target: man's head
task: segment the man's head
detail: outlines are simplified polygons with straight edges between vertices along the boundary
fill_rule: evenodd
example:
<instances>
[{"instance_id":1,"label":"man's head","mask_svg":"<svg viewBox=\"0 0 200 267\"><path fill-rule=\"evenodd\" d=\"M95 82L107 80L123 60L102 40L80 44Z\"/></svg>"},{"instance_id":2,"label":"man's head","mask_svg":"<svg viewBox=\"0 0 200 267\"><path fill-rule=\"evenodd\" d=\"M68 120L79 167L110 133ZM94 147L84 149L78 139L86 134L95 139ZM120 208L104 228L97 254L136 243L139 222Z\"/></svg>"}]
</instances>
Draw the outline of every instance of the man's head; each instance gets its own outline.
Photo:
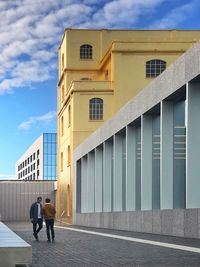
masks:
<instances>
[{"instance_id":1,"label":"man's head","mask_svg":"<svg viewBox=\"0 0 200 267\"><path fill-rule=\"evenodd\" d=\"M45 201L46 203L50 203L50 199L48 198L46 198Z\"/></svg>"},{"instance_id":2,"label":"man's head","mask_svg":"<svg viewBox=\"0 0 200 267\"><path fill-rule=\"evenodd\" d=\"M37 202L40 203L41 203L42 199L42 197L40 195L37 199Z\"/></svg>"}]
</instances>

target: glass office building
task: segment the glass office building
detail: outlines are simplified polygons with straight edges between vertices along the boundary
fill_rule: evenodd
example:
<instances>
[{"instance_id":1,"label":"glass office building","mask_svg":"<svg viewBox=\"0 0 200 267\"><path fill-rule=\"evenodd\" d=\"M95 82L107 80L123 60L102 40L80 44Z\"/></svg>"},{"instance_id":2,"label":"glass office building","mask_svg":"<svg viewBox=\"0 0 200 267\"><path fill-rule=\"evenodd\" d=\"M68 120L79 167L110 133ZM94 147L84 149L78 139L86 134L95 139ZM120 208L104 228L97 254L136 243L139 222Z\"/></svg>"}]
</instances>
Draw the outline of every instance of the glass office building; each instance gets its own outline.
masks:
<instances>
[{"instance_id":1,"label":"glass office building","mask_svg":"<svg viewBox=\"0 0 200 267\"><path fill-rule=\"evenodd\" d=\"M44 133L43 136L44 140L43 145L43 152L44 156L43 167L43 172L44 180L56 180L57 176L57 135L56 133Z\"/></svg>"},{"instance_id":2,"label":"glass office building","mask_svg":"<svg viewBox=\"0 0 200 267\"><path fill-rule=\"evenodd\" d=\"M26 180L30 181L37 180L57 180L57 133L43 133L28 149L19 159L16 164L16 179L21 180Z\"/></svg>"}]
</instances>

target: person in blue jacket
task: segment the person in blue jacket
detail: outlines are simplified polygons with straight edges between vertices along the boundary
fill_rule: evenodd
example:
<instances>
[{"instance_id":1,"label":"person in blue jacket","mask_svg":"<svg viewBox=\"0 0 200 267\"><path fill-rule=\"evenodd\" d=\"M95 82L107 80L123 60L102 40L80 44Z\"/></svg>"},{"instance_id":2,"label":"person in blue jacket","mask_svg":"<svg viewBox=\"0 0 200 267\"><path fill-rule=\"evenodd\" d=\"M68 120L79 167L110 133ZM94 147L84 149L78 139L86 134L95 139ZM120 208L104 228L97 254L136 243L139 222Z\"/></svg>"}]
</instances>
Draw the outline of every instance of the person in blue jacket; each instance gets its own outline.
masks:
<instances>
[{"instance_id":1,"label":"person in blue jacket","mask_svg":"<svg viewBox=\"0 0 200 267\"><path fill-rule=\"evenodd\" d=\"M31 205L30 210L30 219L33 225L33 235L38 242L39 238L38 240L38 234L40 230L41 230L43 226L42 209L42 203L41 205L42 198L40 195L37 199L37 201ZM38 225L38 229L37 227Z\"/></svg>"}]
</instances>

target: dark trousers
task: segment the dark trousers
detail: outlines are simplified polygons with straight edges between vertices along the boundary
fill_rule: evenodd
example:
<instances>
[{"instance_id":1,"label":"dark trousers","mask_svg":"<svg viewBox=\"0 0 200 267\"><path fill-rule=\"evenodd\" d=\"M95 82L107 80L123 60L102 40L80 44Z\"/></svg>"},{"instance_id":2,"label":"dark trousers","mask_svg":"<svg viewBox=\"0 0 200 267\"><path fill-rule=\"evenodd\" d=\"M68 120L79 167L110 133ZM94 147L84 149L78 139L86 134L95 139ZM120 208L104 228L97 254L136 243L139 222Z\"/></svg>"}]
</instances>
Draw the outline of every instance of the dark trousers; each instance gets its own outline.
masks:
<instances>
[{"instance_id":1,"label":"dark trousers","mask_svg":"<svg viewBox=\"0 0 200 267\"><path fill-rule=\"evenodd\" d=\"M53 241L55 236L54 229L54 219L46 219L45 221L46 225L46 229L47 239L50 240L50 233L51 231L51 236Z\"/></svg>"},{"instance_id":2,"label":"dark trousers","mask_svg":"<svg viewBox=\"0 0 200 267\"><path fill-rule=\"evenodd\" d=\"M34 220L33 225L33 233L36 238L38 234L41 229L42 229L43 225L42 226L43 220L42 219L38 219L36 223ZM37 227L38 224L38 229Z\"/></svg>"}]
</instances>

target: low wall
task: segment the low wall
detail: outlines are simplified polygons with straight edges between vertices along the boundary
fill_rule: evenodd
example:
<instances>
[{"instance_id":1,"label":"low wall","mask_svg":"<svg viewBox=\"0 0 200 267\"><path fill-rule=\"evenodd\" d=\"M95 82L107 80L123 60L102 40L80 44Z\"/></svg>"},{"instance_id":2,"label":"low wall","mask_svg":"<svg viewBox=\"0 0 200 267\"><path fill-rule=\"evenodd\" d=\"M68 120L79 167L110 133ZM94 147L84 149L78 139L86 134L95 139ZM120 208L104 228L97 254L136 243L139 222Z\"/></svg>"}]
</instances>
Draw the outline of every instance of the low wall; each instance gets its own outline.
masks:
<instances>
[{"instance_id":1,"label":"low wall","mask_svg":"<svg viewBox=\"0 0 200 267\"><path fill-rule=\"evenodd\" d=\"M117 230L124 230L129 231L149 233L166 235L195 238L200 238L200 209L175 209L173 210L165 210L143 211L116 212L100 213L77 213L74 219L74 224L83 226L101 228L107 228Z\"/></svg>"},{"instance_id":2,"label":"low wall","mask_svg":"<svg viewBox=\"0 0 200 267\"><path fill-rule=\"evenodd\" d=\"M55 181L0 181L0 220L5 221L24 221L29 220L29 212L31 204L36 201L37 197L40 196L43 198L42 202L44 204L45 198L49 197L52 201L52 203L55 203Z\"/></svg>"}]
</instances>

